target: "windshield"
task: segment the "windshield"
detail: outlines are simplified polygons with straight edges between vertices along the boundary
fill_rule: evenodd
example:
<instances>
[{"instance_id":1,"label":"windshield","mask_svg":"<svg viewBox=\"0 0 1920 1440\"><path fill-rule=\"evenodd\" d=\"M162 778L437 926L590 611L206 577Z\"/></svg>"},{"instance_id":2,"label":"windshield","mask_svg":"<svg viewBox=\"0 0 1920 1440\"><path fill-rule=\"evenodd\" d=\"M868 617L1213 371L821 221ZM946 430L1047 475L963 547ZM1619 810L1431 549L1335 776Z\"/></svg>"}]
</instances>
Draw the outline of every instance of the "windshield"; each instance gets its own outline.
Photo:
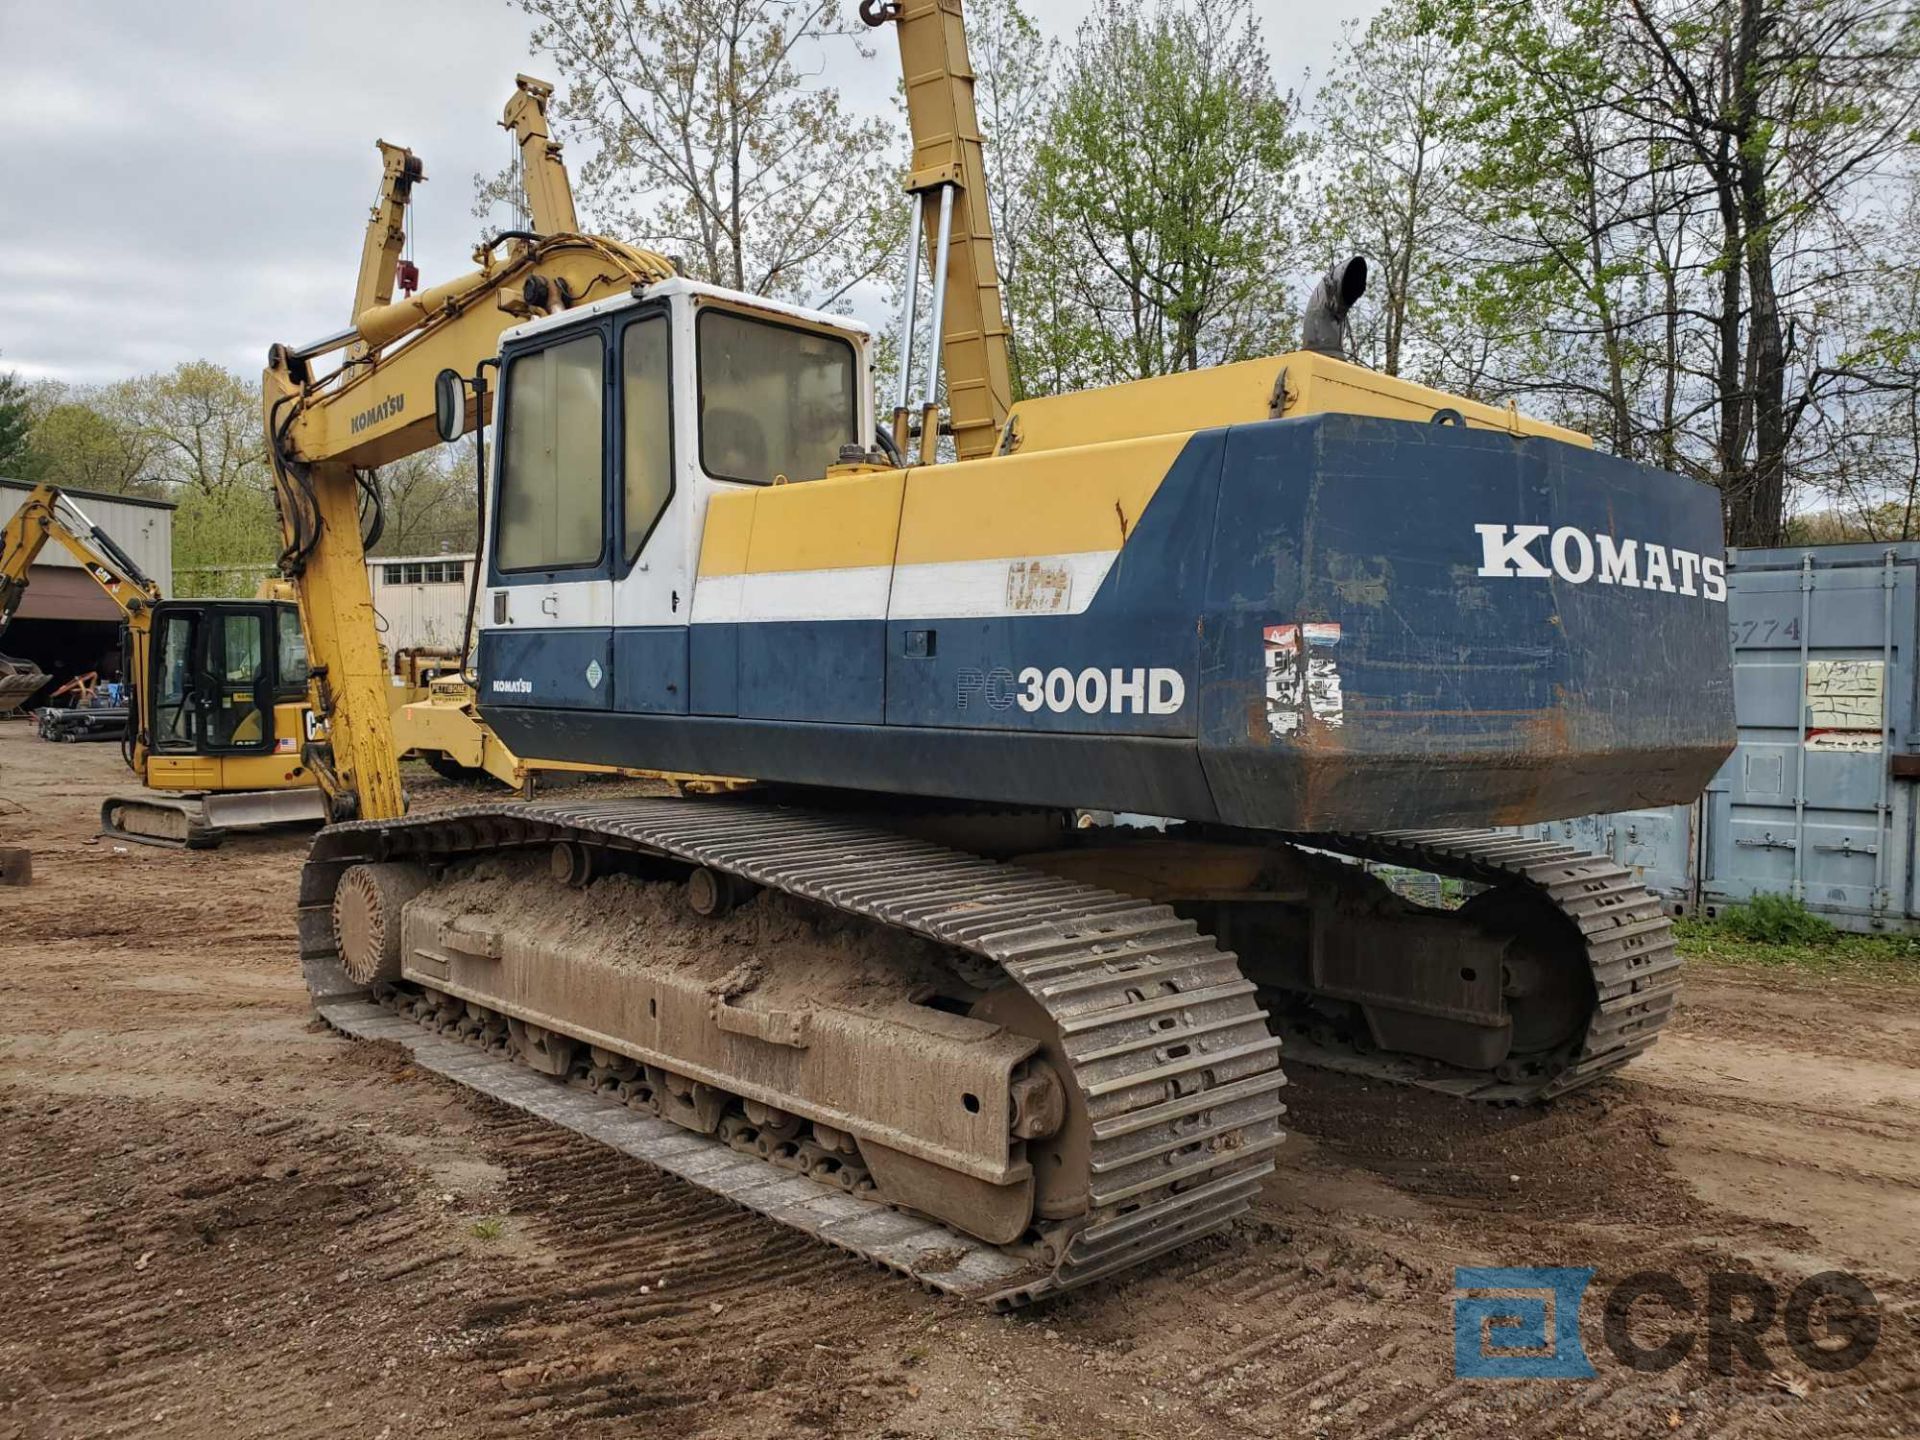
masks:
<instances>
[{"instance_id":1,"label":"windshield","mask_svg":"<svg viewBox=\"0 0 1920 1440\"><path fill-rule=\"evenodd\" d=\"M856 442L857 408L854 347L845 339L707 307L701 314L698 327L702 465L713 478L767 484L782 474L793 481L821 478L837 460L842 446Z\"/></svg>"}]
</instances>

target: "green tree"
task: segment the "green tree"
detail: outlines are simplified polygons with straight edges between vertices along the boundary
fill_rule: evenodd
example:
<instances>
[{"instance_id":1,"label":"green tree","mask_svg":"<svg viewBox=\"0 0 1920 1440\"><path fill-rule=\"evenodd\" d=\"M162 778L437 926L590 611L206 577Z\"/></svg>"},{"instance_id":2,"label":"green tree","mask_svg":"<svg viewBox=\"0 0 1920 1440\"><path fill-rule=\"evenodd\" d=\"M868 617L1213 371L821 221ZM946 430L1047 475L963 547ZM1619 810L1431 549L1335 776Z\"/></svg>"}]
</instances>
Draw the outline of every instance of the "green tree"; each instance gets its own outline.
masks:
<instances>
[{"instance_id":1,"label":"green tree","mask_svg":"<svg viewBox=\"0 0 1920 1440\"><path fill-rule=\"evenodd\" d=\"M1275 86L1269 59L1248 0L1185 7L1168 0L1110 0L1083 24L1066 58L1058 96L1036 164L1045 263L1054 272L1035 281L1065 298L1033 326L1052 363L1039 366L1069 385L1120 381L1247 358L1283 347L1294 318L1281 278L1297 260L1295 187L1304 142L1295 129L1297 104Z\"/></svg>"},{"instance_id":2,"label":"green tree","mask_svg":"<svg viewBox=\"0 0 1920 1440\"><path fill-rule=\"evenodd\" d=\"M24 479L20 472L28 458L31 421L26 387L16 372L0 372L0 475Z\"/></svg>"},{"instance_id":3,"label":"green tree","mask_svg":"<svg viewBox=\"0 0 1920 1440\"><path fill-rule=\"evenodd\" d=\"M101 408L137 431L150 444L153 473L172 485L216 498L247 490L268 495L271 485L257 386L214 363L202 360L182 363L170 372L146 375L111 387L98 398Z\"/></svg>"},{"instance_id":4,"label":"green tree","mask_svg":"<svg viewBox=\"0 0 1920 1440\"><path fill-rule=\"evenodd\" d=\"M175 584L180 595L246 597L255 594L260 581L273 575L282 541L271 495L242 486L220 495L193 486L176 490L178 504L173 523Z\"/></svg>"},{"instance_id":5,"label":"green tree","mask_svg":"<svg viewBox=\"0 0 1920 1440\"><path fill-rule=\"evenodd\" d=\"M29 436L23 478L50 481L64 487L114 493L154 493L157 487L143 482L154 445L140 430L98 407L87 398L78 397L54 402L35 420Z\"/></svg>"}]
</instances>

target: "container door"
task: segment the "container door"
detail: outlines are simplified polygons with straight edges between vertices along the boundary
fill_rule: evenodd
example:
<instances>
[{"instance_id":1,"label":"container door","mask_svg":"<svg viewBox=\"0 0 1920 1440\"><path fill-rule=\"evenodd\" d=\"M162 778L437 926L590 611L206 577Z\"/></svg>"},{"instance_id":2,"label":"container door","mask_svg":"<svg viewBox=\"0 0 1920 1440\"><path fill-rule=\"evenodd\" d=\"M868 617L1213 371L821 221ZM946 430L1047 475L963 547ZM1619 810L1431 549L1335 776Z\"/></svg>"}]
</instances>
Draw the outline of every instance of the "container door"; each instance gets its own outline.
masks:
<instances>
[{"instance_id":1,"label":"container door","mask_svg":"<svg viewBox=\"0 0 1920 1440\"><path fill-rule=\"evenodd\" d=\"M1709 820L1708 902L1740 900L1758 892L1797 896L1844 927L1867 928L1900 914L1908 867L1905 829L1896 823L1890 755L1906 745L1914 674L1907 639L1915 634L1914 563L1910 549L1861 546L1742 553L1729 596L1740 744L1714 785L1724 791L1724 827Z\"/></svg>"},{"instance_id":2,"label":"container door","mask_svg":"<svg viewBox=\"0 0 1920 1440\"><path fill-rule=\"evenodd\" d=\"M607 709L612 692L612 508L607 491L611 374L608 327L599 325L583 331L567 331L508 351L503 368L491 536L479 660L482 705L569 709Z\"/></svg>"}]
</instances>

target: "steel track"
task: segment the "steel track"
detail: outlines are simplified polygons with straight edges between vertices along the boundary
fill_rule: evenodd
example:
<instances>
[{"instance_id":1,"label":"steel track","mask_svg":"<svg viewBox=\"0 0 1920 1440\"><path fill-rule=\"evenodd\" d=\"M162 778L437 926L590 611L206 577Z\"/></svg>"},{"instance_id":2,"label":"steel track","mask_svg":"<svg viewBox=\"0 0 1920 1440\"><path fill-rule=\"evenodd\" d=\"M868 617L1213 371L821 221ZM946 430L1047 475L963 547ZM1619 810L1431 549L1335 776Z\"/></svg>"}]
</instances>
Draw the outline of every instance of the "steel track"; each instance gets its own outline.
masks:
<instances>
[{"instance_id":1,"label":"steel track","mask_svg":"<svg viewBox=\"0 0 1920 1440\"><path fill-rule=\"evenodd\" d=\"M1582 1087L1616 1069L1652 1045L1676 1008L1682 963L1663 903L1616 861L1568 846L1485 830L1417 830L1367 834L1321 833L1285 836L1298 845L1491 885L1517 882L1534 891L1564 915L1581 937L1583 958L1593 982L1596 1001L1585 1030L1562 1067L1526 1080L1502 1079L1429 1061L1366 1053L1290 1036L1290 1060L1427 1088L1483 1102L1521 1104L1552 1099Z\"/></svg>"},{"instance_id":2,"label":"steel track","mask_svg":"<svg viewBox=\"0 0 1920 1440\"><path fill-rule=\"evenodd\" d=\"M639 799L597 804L477 804L418 819L336 825L318 835L302 877L300 929L304 970L319 1013L347 1033L400 1040L424 1067L627 1151L748 1207L944 1291L1014 1307L1096 1281L1227 1225L1248 1207L1281 1144L1278 1045L1234 958L1169 907L952 850L830 815L763 804ZM910 932L992 963L1043 1007L1060 1032L1071 1075L1092 1119L1088 1174L1089 1220L1044 1261L1029 1247L1004 1249L740 1155L721 1141L529 1073L501 1054L489 1054L381 1011L347 980L334 948L330 905L340 874L363 860L450 860L472 854L561 842L626 849L698 865Z\"/></svg>"}]
</instances>

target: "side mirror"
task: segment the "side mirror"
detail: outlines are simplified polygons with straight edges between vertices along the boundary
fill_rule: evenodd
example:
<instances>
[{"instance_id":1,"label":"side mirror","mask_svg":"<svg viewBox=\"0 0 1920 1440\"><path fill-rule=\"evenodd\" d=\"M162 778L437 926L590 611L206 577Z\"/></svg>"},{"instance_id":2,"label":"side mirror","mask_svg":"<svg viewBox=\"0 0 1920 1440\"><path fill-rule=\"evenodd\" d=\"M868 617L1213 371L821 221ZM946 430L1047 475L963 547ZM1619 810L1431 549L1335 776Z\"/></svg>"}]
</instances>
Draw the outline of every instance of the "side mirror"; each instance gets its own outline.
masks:
<instances>
[{"instance_id":1,"label":"side mirror","mask_svg":"<svg viewBox=\"0 0 1920 1440\"><path fill-rule=\"evenodd\" d=\"M435 420L437 434L444 443L458 440L464 429L466 402L466 384L464 378L453 368L444 368L437 375L434 382Z\"/></svg>"}]
</instances>

